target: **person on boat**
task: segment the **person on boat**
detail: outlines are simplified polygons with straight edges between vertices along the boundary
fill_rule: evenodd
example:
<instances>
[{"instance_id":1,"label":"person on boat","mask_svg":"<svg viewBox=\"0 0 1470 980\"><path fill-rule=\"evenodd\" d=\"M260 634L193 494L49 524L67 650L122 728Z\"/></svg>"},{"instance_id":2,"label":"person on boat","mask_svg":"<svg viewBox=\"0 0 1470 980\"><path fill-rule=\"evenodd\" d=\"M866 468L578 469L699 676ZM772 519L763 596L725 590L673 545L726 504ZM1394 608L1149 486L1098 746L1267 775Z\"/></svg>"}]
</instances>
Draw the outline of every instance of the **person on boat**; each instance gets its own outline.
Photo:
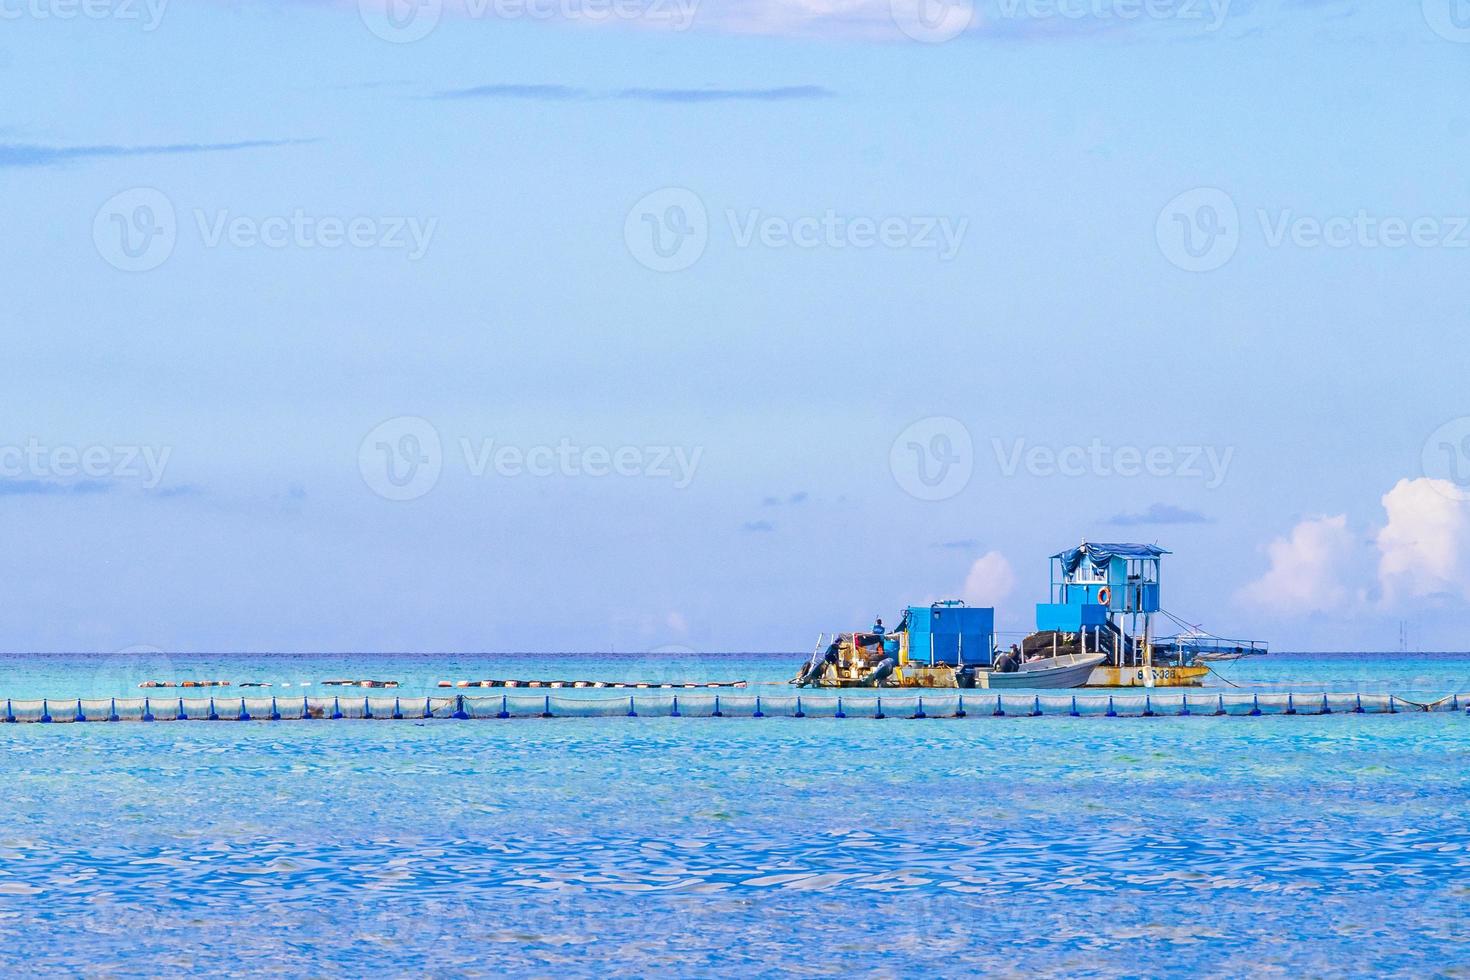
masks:
<instances>
[{"instance_id":1,"label":"person on boat","mask_svg":"<svg viewBox=\"0 0 1470 980\"><path fill-rule=\"evenodd\" d=\"M817 684L824 674L829 664L836 665L839 661L840 637L833 640L824 651L819 650L815 651L799 672L797 680L797 687Z\"/></svg>"},{"instance_id":2,"label":"person on boat","mask_svg":"<svg viewBox=\"0 0 1470 980\"><path fill-rule=\"evenodd\" d=\"M875 623L871 631L874 634L881 637L886 634L886 633L881 616L876 618Z\"/></svg>"}]
</instances>

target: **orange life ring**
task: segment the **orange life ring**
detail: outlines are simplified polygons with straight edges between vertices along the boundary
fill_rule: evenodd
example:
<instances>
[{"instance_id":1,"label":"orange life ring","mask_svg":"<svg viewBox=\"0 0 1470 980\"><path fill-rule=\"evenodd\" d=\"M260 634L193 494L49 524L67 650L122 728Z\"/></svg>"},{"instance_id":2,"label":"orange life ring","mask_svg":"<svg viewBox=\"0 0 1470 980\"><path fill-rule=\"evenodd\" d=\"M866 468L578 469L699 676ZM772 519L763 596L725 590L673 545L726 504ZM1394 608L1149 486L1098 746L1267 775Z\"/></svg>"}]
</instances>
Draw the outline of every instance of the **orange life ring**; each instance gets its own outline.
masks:
<instances>
[{"instance_id":1,"label":"orange life ring","mask_svg":"<svg viewBox=\"0 0 1470 980\"><path fill-rule=\"evenodd\" d=\"M1111 596L1110 590L1106 585L1098 591L1097 598L1099 604L1105 605L1109 605Z\"/></svg>"}]
</instances>

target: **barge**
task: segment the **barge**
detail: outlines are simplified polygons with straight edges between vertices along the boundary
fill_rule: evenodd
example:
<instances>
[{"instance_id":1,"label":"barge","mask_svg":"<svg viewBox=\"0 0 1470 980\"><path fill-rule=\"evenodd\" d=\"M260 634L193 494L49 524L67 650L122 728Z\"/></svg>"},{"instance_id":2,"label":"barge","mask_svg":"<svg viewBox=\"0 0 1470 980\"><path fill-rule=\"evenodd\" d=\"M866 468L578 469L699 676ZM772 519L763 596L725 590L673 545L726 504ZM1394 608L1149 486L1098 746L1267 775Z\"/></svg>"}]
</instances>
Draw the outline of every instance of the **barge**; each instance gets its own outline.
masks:
<instances>
[{"instance_id":1,"label":"barge","mask_svg":"<svg viewBox=\"0 0 1470 980\"><path fill-rule=\"evenodd\" d=\"M1010 689L1092 687L1199 687L1210 672L1210 661L1266 654L1266 643L1216 637L1184 622L1161 608L1161 561L1169 552L1153 544L1084 543L1051 556L1049 601L1036 605L1036 629L1003 651L997 643L994 607L971 607L956 599L907 608L894 630L885 629L880 618L870 630L822 635L792 682L799 687L881 687ZM1185 631L1158 638L1154 628L1157 615L1179 624Z\"/></svg>"}]
</instances>

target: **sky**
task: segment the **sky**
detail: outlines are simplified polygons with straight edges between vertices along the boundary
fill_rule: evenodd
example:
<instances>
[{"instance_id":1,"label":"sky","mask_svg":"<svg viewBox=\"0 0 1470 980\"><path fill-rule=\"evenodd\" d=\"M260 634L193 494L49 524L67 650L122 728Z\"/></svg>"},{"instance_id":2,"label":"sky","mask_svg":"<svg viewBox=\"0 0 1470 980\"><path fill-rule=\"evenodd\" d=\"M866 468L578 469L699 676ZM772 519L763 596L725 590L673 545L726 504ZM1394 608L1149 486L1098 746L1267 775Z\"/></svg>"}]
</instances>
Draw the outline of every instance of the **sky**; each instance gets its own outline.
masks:
<instances>
[{"instance_id":1,"label":"sky","mask_svg":"<svg viewBox=\"0 0 1470 980\"><path fill-rule=\"evenodd\" d=\"M107 652L141 644L176 651L788 650L940 598L997 606L1001 629L1024 632L1048 591L1048 556L1083 540L1155 542L1167 548L1163 606L1190 624L1295 650L1464 650L1470 618L1470 175L1470 4L1455 0L1375 4L1321 0L445 0L0 0L0 169L5 233L0 236L0 520L5 528L3 649Z\"/></svg>"}]
</instances>

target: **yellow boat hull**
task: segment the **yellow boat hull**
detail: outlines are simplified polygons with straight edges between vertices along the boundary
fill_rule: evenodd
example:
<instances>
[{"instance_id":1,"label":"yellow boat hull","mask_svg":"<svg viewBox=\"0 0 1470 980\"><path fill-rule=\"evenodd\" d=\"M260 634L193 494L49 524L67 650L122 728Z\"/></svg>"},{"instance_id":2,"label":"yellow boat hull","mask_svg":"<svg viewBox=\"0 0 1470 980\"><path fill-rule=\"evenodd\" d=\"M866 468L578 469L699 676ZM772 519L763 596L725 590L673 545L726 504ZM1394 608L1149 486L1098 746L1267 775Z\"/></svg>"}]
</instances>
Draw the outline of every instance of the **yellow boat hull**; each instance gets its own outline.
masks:
<instances>
[{"instance_id":1,"label":"yellow boat hull","mask_svg":"<svg viewBox=\"0 0 1470 980\"><path fill-rule=\"evenodd\" d=\"M1101 666L1094 668L1086 687L1201 687L1210 667L1202 665L1186 666L1119 667Z\"/></svg>"}]
</instances>

